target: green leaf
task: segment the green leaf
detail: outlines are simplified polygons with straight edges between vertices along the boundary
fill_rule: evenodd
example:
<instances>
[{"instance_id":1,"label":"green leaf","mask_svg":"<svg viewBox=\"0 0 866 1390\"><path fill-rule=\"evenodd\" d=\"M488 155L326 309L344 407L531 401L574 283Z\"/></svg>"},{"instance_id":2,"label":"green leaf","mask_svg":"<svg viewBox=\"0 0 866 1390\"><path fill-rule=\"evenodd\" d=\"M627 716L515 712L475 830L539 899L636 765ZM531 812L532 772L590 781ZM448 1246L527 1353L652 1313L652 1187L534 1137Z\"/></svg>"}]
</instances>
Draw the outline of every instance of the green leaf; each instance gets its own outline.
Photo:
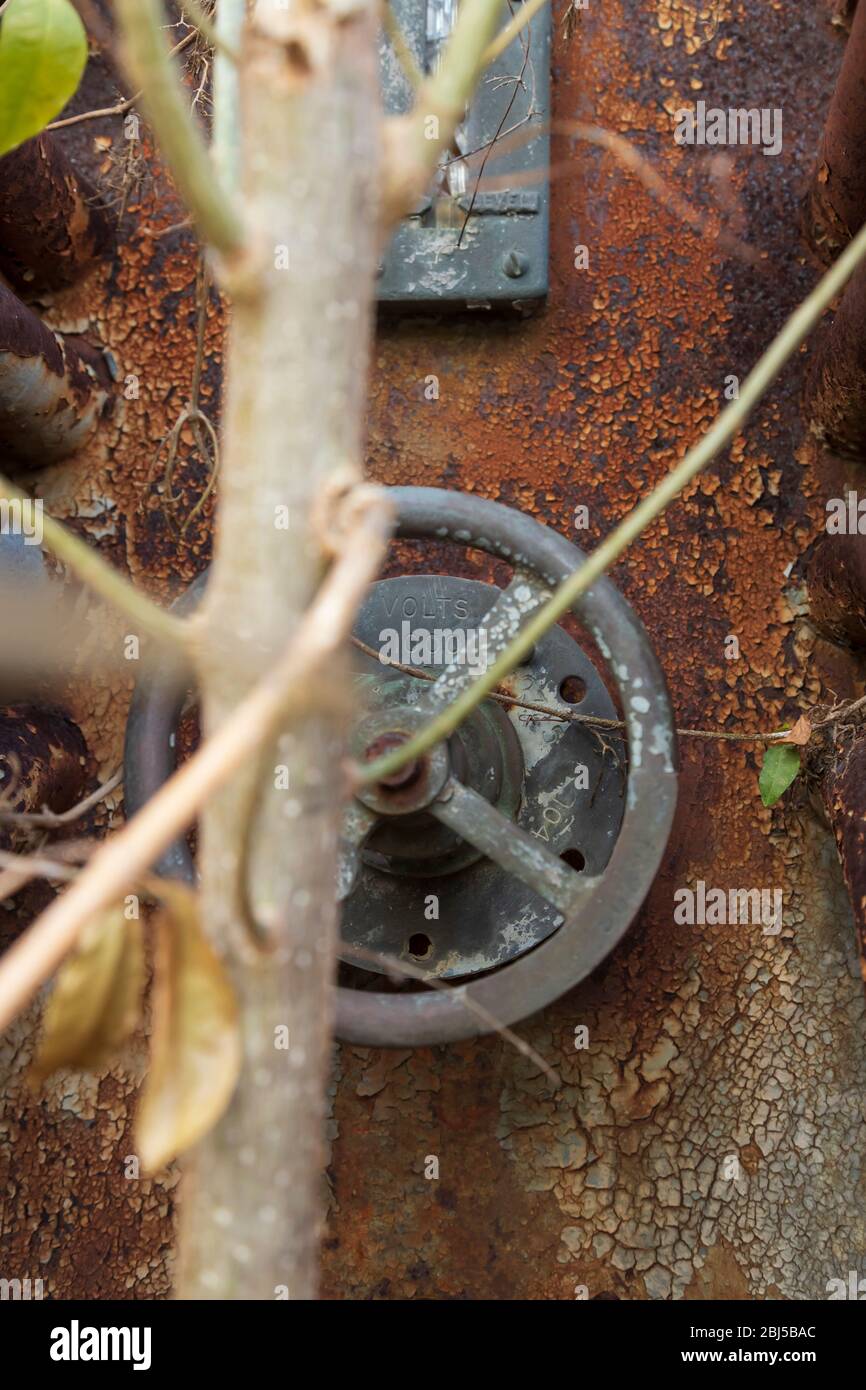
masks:
<instances>
[{"instance_id":1,"label":"green leaf","mask_svg":"<svg viewBox=\"0 0 866 1390\"><path fill-rule=\"evenodd\" d=\"M80 17L69 0L11 0L0 24L0 156L40 132L63 108L76 90L88 56L87 36Z\"/></svg>"},{"instance_id":2,"label":"green leaf","mask_svg":"<svg viewBox=\"0 0 866 1390\"><path fill-rule=\"evenodd\" d=\"M796 778L801 766L800 747L788 744L773 744L766 748L759 779L759 787L763 804L768 807L775 804Z\"/></svg>"}]
</instances>

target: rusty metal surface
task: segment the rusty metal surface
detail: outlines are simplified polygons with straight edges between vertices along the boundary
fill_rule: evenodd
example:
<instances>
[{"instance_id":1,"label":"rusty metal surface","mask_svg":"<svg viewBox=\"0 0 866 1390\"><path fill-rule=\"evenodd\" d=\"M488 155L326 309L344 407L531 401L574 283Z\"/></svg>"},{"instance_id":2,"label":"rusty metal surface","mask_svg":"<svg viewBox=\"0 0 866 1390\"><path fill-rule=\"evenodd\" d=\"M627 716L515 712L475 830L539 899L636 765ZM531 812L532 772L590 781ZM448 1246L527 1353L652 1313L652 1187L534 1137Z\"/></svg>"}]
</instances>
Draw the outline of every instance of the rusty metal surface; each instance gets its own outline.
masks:
<instances>
[{"instance_id":1,"label":"rusty metal surface","mask_svg":"<svg viewBox=\"0 0 866 1390\"><path fill-rule=\"evenodd\" d=\"M80 730L59 711L31 706L9 706L4 708L0 720L0 790L4 795L4 809L17 813L37 813L47 809L53 812L65 812L82 797L87 770L86 746ZM28 842L28 836L16 831L14 826L0 825L0 846L20 848Z\"/></svg>"},{"instance_id":2,"label":"rusty metal surface","mask_svg":"<svg viewBox=\"0 0 866 1390\"><path fill-rule=\"evenodd\" d=\"M866 8L858 6L854 13L837 84L830 104L814 175L809 188L804 210L807 235L817 254L829 264L861 226L866 216L866 174L861 147L863 124L866 119Z\"/></svg>"},{"instance_id":3,"label":"rusty metal surface","mask_svg":"<svg viewBox=\"0 0 866 1390\"><path fill-rule=\"evenodd\" d=\"M827 449L843 458L862 460L866 447L866 329L863 322L866 311L866 276L861 265L852 277L837 306L831 325L825 325L814 345L803 393L803 414L811 434Z\"/></svg>"},{"instance_id":4,"label":"rusty metal surface","mask_svg":"<svg viewBox=\"0 0 866 1390\"><path fill-rule=\"evenodd\" d=\"M0 450L3 456L26 460L35 467L68 456L84 444L111 409L112 383L108 368L99 350L75 334L63 335L51 331L10 289L0 282Z\"/></svg>"},{"instance_id":5,"label":"rusty metal surface","mask_svg":"<svg viewBox=\"0 0 866 1390\"><path fill-rule=\"evenodd\" d=\"M55 134L46 134L26 142L0 159L0 270L26 294L36 294L70 285L86 271L94 257L110 253L113 239L113 224L91 183L75 173Z\"/></svg>"},{"instance_id":6,"label":"rusty metal surface","mask_svg":"<svg viewBox=\"0 0 866 1390\"><path fill-rule=\"evenodd\" d=\"M529 1063L496 1037L416 1053L340 1048L333 1095L326 1295L333 1298L574 1298L576 1285L625 1298L817 1295L864 1250L863 1119L866 1031L848 907L831 837L795 809L760 807L754 750L691 740L683 749L682 796L667 858L636 928L594 977L525 1027L525 1036L557 1066L565 1085L554 1095ZM549 307L532 321L499 325L489 319L382 326L374 366L369 469L384 482L458 487L523 509L572 536L575 505L589 507L589 528L574 537L588 549L637 501L719 410L727 373L742 375L814 277L797 238L798 209L840 60L841 39L818 0L797 7L765 0L615 0L583 10L569 40L555 11L555 113L595 121L626 134L700 207L712 209L717 188L762 258L755 267L722 256L617 169L610 155L577 146L551 192L552 270ZM852 693L853 668L812 637L802 617L802 590L785 572L819 530L824 510L810 446L802 445L795 363L724 459L634 549L614 577L651 631L681 725L769 728L823 689ZM208 559L207 507L179 543L156 493L155 451L188 394L193 349L195 252L163 185L148 178L128 206L122 258L52 306L52 322L106 342L140 389L77 458L40 479L48 502L149 591L167 597L187 585ZM43 1276L52 1295L162 1297L171 1269L171 1177L155 1182L125 1178L135 1086L119 1068L93 1083L63 1077L35 1100L20 1083L33 1017L13 1034L0 1153L7 1198L3 1249L20 1275ZM783 153L681 149L672 142L672 112L699 95L719 105L781 105L786 119ZM673 890L699 878L721 885L776 884L784 889L784 927L779 938L755 936L750 928L674 925ZM76 686L72 700L96 767L108 772L120 753L127 690L117 684ZM98 183L107 156L93 136L121 137L117 122L71 128L68 147ZM204 407L213 412L223 340L215 309L208 322ZM186 507L201 494L207 471L185 439L178 476ZM94 70L82 106L103 106L114 90ZM589 247L590 270L574 270L576 243ZM486 564L469 556L463 573L488 580ZM741 660L725 660L725 637L739 636ZM740 1163L737 1181L722 1180L727 1155ZM575 1027L586 1025L589 1047L575 1050ZM424 398L429 375L438 376L438 400Z\"/></svg>"}]
</instances>

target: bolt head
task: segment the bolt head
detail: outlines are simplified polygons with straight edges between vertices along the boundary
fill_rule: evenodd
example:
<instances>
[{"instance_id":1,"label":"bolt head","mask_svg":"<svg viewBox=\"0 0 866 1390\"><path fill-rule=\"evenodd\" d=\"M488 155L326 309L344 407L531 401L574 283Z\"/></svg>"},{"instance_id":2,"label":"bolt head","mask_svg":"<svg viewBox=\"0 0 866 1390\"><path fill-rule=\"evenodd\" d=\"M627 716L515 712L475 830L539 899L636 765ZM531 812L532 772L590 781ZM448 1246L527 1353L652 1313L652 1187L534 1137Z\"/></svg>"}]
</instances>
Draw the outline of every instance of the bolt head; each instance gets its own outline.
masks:
<instances>
[{"instance_id":1,"label":"bolt head","mask_svg":"<svg viewBox=\"0 0 866 1390\"><path fill-rule=\"evenodd\" d=\"M529 268L529 260L526 255L511 248L504 256L502 266L504 273L510 278L519 278L526 274Z\"/></svg>"}]
</instances>

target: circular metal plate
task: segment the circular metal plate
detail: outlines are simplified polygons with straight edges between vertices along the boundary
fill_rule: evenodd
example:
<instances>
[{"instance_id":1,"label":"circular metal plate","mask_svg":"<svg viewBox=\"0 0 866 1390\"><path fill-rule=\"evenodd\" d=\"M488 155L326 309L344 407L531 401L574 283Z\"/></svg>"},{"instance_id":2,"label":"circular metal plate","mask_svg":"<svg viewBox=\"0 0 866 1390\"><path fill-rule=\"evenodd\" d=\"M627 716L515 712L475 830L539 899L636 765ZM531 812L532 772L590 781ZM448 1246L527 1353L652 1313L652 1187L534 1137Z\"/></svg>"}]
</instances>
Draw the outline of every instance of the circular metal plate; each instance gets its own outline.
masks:
<instances>
[{"instance_id":1,"label":"circular metal plate","mask_svg":"<svg viewBox=\"0 0 866 1390\"><path fill-rule=\"evenodd\" d=\"M441 977L462 977L499 967L537 945L560 925L563 917L533 889L475 852L457 871L425 874L420 863L412 877L389 870L384 856L370 852L368 841L354 890L344 904L341 934L344 943L415 965ZM518 792L507 815L554 853L585 864L585 872L598 875L608 863L622 821L625 785L624 746L620 739L606 745L580 725L517 707L508 710L489 700L481 708L513 730L522 766ZM371 588L359 615L354 632L368 645L379 651L385 631L396 630L413 641L419 632L461 628L477 632L500 591L487 583L426 574L380 581ZM507 691L525 702L615 720L617 711L596 669L578 645L557 626L540 639L529 661L505 681ZM393 685L395 709L421 685L355 649L353 660L360 677L356 686L362 698L368 679ZM473 749L479 738L468 719L463 726L469 769L460 777L485 795L484 777L494 780L496 754L488 749L484 768L471 767ZM559 693L568 677L580 682L586 692L578 704L568 704ZM426 825L406 827L423 839L447 832L428 817ZM388 826L392 840L400 834L400 825ZM429 665L431 675L444 667Z\"/></svg>"},{"instance_id":2,"label":"circular metal plate","mask_svg":"<svg viewBox=\"0 0 866 1390\"><path fill-rule=\"evenodd\" d=\"M665 681L639 619L608 579L600 579L574 608L609 665L617 685L627 727L628 778L621 826L606 867L589 892L578 892L566 921L530 950L524 943L517 958L444 989L397 993L339 987L336 992L336 1029L338 1037L370 1046L421 1046L470 1037L489 1030L491 1018L506 1026L527 1017L582 980L606 957L626 931L644 899L663 854L676 805L676 738ZM518 511L470 496L433 488L390 488L398 513L398 536L442 540L482 549L538 576L543 586L556 587L586 561L581 551L566 539ZM127 729L124 779L127 814L134 814L169 777L175 764L175 733L186 693L183 672L164 662L159 670L152 668L136 684ZM560 768L554 760L552 785L539 785L532 798L535 829L544 823L544 809L548 809L548 834L580 834L579 825L550 824ZM156 871L194 881L195 871L189 850L181 837L161 857ZM202 574L175 607L189 612L198 600L207 578ZM533 671L519 671L512 679L514 693L528 694ZM548 738L555 746L574 732L547 729ZM524 748L528 734L517 713L511 715ZM483 950L496 950L496 934L487 929ZM589 689L596 690L597 672L583 670ZM555 653L544 656L553 680ZM577 659L571 644L566 665ZM515 858L525 864L525 846ZM543 757L528 770L530 780Z\"/></svg>"}]
</instances>

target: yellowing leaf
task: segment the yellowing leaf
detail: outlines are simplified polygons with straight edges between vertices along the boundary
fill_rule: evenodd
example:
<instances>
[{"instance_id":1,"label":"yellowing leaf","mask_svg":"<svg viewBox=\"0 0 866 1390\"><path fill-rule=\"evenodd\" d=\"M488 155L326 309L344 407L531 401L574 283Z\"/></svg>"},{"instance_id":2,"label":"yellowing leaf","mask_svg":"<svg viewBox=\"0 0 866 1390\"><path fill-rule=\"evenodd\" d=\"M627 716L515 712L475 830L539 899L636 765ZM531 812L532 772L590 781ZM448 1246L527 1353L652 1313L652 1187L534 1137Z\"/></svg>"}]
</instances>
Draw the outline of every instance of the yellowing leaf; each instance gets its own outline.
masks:
<instances>
[{"instance_id":1,"label":"yellowing leaf","mask_svg":"<svg viewBox=\"0 0 866 1390\"><path fill-rule=\"evenodd\" d=\"M77 88L88 54L86 33L79 15L69 0L11 0L0 24L0 156L40 132L62 109Z\"/></svg>"},{"instance_id":2,"label":"yellowing leaf","mask_svg":"<svg viewBox=\"0 0 866 1390\"><path fill-rule=\"evenodd\" d=\"M183 885L161 882L157 890L165 903L156 920L155 968L150 1066L139 1105L137 1132L138 1152L144 1168L153 1173L196 1142L216 1123L229 1103L240 1072L242 1050L235 994L221 963L201 929L195 895Z\"/></svg>"},{"instance_id":3,"label":"yellowing leaf","mask_svg":"<svg viewBox=\"0 0 866 1390\"><path fill-rule=\"evenodd\" d=\"M133 1030L138 1019L144 979L144 956L140 921L126 920L119 906L98 916L84 929L76 949L61 968L44 1012L42 1041L29 1076L36 1083L59 1068L96 1069L104 1065Z\"/></svg>"}]
</instances>

